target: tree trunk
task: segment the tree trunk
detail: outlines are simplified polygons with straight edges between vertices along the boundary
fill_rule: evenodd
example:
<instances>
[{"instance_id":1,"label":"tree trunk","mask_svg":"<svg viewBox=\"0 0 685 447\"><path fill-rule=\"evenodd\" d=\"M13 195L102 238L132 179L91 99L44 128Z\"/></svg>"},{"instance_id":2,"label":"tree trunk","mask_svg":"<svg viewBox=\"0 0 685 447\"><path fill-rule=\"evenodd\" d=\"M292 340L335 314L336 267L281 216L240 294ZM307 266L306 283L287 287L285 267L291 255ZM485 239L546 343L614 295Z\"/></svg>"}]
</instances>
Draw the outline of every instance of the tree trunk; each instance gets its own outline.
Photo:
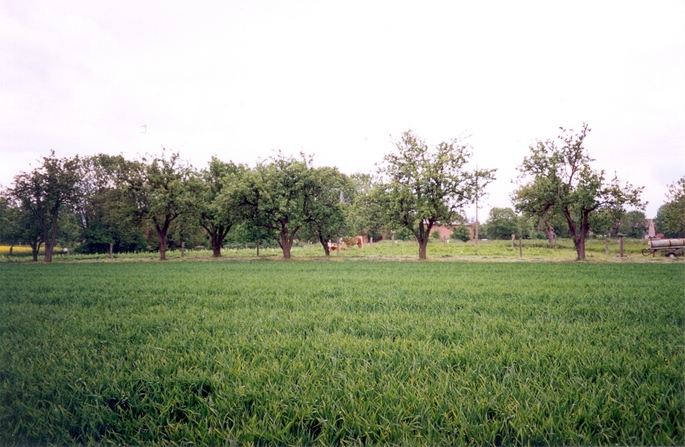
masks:
<instances>
[{"instance_id":1,"label":"tree trunk","mask_svg":"<svg viewBox=\"0 0 685 447\"><path fill-rule=\"evenodd\" d=\"M419 259L424 261L427 257L427 251L428 237L425 237L420 240L418 240L419 244Z\"/></svg>"},{"instance_id":2,"label":"tree trunk","mask_svg":"<svg viewBox=\"0 0 685 447\"><path fill-rule=\"evenodd\" d=\"M582 261L586 260L585 253L585 235L581 233L575 237L574 238L574 243L577 253L577 260Z\"/></svg>"},{"instance_id":3,"label":"tree trunk","mask_svg":"<svg viewBox=\"0 0 685 447\"><path fill-rule=\"evenodd\" d=\"M564 208L563 212L568 224L571 235L572 236L577 253L577 261L585 261L585 235L587 231L586 224L587 226L587 216L581 217L581 223L580 228L577 227L574 221L568 208Z\"/></svg>"},{"instance_id":4,"label":"tree trunk","mask_svg":"<svg viewBox=\"0 0 685 447\"><path fill-rule=\"evenodd\" d=\"M555 233L553 227L549 226L547 229L546 234L547 232L548 242L549 244L553 244L555 240Z\"/></svg>"},{"instance_id":5,"label":"tree trunk","mask_svg":"<svg viewBox=\"0 0 685 447\"><path fill-rule=\"evenodd\" d=\"M330 255L330 249L327 242L325 238L321 232L318 232L318 238L324 250L325 254L325 256L329 257Z\"/></svg>"},{"instance_id":6,"label":"tree trunk","mask_svg":"<svg viewBox=\"0 0 685 447\"><path fill-rule=\"evenodd\" d=\"M218 235L216 231L210 233L211 242L213 254L212 257L217 258L221 256L221 241L219 241Z\"/></svg>"},{"instance_id":7,"label":"tree trunk","mask_svg":"<svg viewBox=\"0 0 685 447\"><path fill-rule=\"evenodd\" d=\"M322 244L325 254L325 256L329 257L330 255L330 249L327 242L320 238L320 243Z\"/></svg>"},{"instance_id":8,"label":"tree trunk","mask_svg":"<svg viewBox=\"0 0 685 447\"><path fill-rule=\"evenodd\" d=\"M292 240L288 236L287 228L283 228L280 233L280 240L279 244L282 249L284 259L290 259L291 255Z\"/></svg>"},{"instance_id":9,"label":"tree trunk","mask_svg":"<svg viewBox=\"0 0 685 447\"><path fill-rule=\"evenodd\" d=\"M425 225L422 220L419 224L418 232L415 233L416 240L419 246L419 260L426 260L427 250L427 245L429 240L430 234L432 228L433 222L429 220Z\"/></svg>"},{"instance_id":10,"label":"tree trunk","mask_svg":"<svg viewBox=\"0 0 685 447\"><path fill-rule=\"evenodd\" d=\"M538 231L544 231L548 239L548 243L553 244L555 240L555 234L553 226L550 224L548 215L543 218L539 217L538 224ZM542 224L544 224L544 229L542 228Z\"/></svg>"},{"instance_id":11,"label":"tree trunk","mask_svg":"<svg viewBox=\"0 0 685 447\"><path fill-rule=\"evenodd\" d=\"M291 255L291 245L290 247L287 243L283 245L282 244L283 258L286 259L290 259Z\"/></svg>"},{"instance_id":12,"label":"tree trunk","mask_svg":"<svg viewBox=\"0 0 685 447\"><path fill-rule=\"evenodd\" d=\"M158 231L159 241L159 260L162 261L166 260L166 252L167 240L167 236L166 232L162 231Z\"/></svg>"},{"instance_id":13,"label":"tree trunk","mask_svg":"<svg viewBox=\"0 0 685 447\"><path fill-rule=\"evenodd\" d=\"M51 233L46 241L45 246L44 258L44 262L48 263L52 262L53 255L54 249L56 243L57 227L57 216L53 216L52 223Z\"/></svg>"}]
</instances>

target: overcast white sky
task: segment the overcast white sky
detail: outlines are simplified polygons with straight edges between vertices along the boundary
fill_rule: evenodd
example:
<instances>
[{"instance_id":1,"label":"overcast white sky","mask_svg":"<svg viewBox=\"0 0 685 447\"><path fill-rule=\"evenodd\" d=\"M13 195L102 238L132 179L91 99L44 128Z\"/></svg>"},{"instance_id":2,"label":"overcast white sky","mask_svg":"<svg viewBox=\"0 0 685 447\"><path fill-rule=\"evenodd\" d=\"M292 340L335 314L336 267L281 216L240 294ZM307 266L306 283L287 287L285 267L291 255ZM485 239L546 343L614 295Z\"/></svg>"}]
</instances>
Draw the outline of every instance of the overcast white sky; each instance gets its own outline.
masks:
<instances>
[{"instance_id":1,"label":"overcast white sky","mask_svg":"<svg viewBox=\"0 0 685 447\"><path fill-rule=\"evenodd\" d=\"M0 185L10 186L14 176L54 148L57 156L88 155L102 152L135 158L140 154L160 152L162 145L201 169L212 156L252 165L279 149L289 154L315 153L315 164L339 167L344 173L372 172L403 131L410 129L431 144L466 135L474 150L473 165L499 169L481 214L482 222L491 206L510 206L511 182L531 142L558 136L558 126L579 129L585 121L593 128L585 144L598 167L644 188L650 217L665 200L666 185L685 175L685 1L670 1L410 2L394 1L115 1L0 1Z\"/></svg>"}]
</instances>

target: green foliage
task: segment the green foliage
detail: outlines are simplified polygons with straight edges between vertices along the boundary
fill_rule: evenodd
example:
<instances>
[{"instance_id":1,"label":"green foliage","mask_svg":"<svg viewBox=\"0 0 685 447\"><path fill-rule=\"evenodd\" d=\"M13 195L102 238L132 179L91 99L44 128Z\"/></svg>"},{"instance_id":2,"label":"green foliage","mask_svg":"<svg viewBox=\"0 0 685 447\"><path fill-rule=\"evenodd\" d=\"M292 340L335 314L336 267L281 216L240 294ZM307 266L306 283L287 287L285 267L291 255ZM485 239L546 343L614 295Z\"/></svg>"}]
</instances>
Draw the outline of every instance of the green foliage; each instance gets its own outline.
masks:
<instances>
[{"instance_id":1,"label":"green foliage","mask_svg":"<svg viewBox=\"0 0 685 447\"><path fill-rule=\"evenodd\" d=\"M14 246L22 243L22 231L23 229L20 224L21 216L21 211L19 207L14 204L11 197L6 190L0 191L0 242Z\"/></svg>"},{"instance_id":2,"label":"green foliage","mask_svg":"<svg viewBox=\"0 0 685 447\"><path fill-rule=\"evenodd\" d=\"M53 150L51 155L43 158L42 165L29 172L23 172L14 177L14 187L8 191L11 200L19 204L22 233L21 238L31 245L35 261L41 244L45 243L44 262L51 262L58 235L60 218L61 214L66 211L76 203L78 195L76 185L79 177L79 158L55 158Z\"/></svg>"},{"instance_id":3,"label":"green foliage","mask_svg":"<svg viewBox=\"0 0 685 447\"><path fill-rule=\"evenodd\" d=\"M471 236L468 228L464 226L458 226L453 229L451 237L456 240L460 240L464 242L466 242L470 240Z\"/></svg>"},{"instance_id":4,"label":"green foliage","mask_svg":"<svg viewBox=\"0 0 685 447\"><path fill-rule=\"evenodd\" d=\"M676 182L668 186L667 198L669 201L659 208L655 221L657 231L662 232L668 237L685 237L685 175Z\"/></svg>"},{"instance_id":5,"label":"green foliage","mask_svg":"<svg viewBox=\"0 0 685 447\"><path fill-rule=\"evenodd\" d=\"M328 241L336 241L347 234L348 230L345 219L346 209L349 205L344 199L344 192L347 188L348 178L336 168L322 167L320 168L310 168L313 184L313 198L311 202L311 216L304 228L302 235L305 240L311 236L321 244L327 257L330 255Z\"/></svg>"},{"instance_id":6,"label":"green foliage","mask_svg":"<svg viewBox=\"0 0 685 447\"><path fill-rule=\"evenodd\" d=\"M585 240L590 230L591 216L603 211L611 216L608 220L612 222L619 219L626 205L639 208L643 207L640 197L643 187L634 187L628 182L622 187L616 177L608 184L605 180L604 171L593 170L590 165L591 160L583 144L590 129L584 123L582 130L576 134L561 128L563 134L559 136L560 148L552 140L540 141L530 148L531 154L524 158L523 164L519 168L521 181L527 180L512 196L517 210L529 216L534 216L544 222L549 235L549 221L554 214L563 215L575 244L578 260L585 260Z\"/></svg>"},{"instance_id":7,"label":"green foliage","mask_svg":"<svg viewBox=\"0 0 685 447\"><path fill-rule=\"evenodd\" d=\"M518 234L518 217L512 208L501 208L493 207L490 211L484 232L488 239L510 239L512 234Z\"/></svg>"},{"instance_id":8,"label":"green foliage","mask_svg":"<svg viewBox=\"0 0 685 447\"><path fill-rule=\"evenodd\" d=\"M301 159L286 156L279 152L279 155L257 165L254 170L248 171L241 182L237 196L244 218L250 221L250 225L266 230L282 249L284 258L288 259L298 233L306 227L322 239L332 235L344 224L340 193L346 179L334 168L311 168L312 160L303 154Z\"/></svg>"},{"instance_id":9,"label":"green foliage","mask_svg":"<svg viewBox=\"0 0 685 447\"><path fill-rule=\"evenodd\" d=\"M82 242L75 251L82 253L107 253L112 243L114 253L142 251L148 249L141 225L136 221L132 212L122 193L122 189L116 178L126 171L127 161L121 156L112 156L105 154L100 154L81 159L79 178L77 185L78 191L78 200L74 208L74 213L80 226L80 238Z\"/></svg>"},{"instance_id":10,"label":"green foliage","mask_svg":"<svg viewBox=\"0 0 685 447\"><path fill-rule=\"evenodd\" d=\"M645 213L641 211L634 210L626 213L620 221L619 232L623 234L625 237L639 239L643 239L648 230L647 225L647 219ZM617 234L611 235L616 236Z\"/></svg>"},{"instance_id":11,"label":"green foliage","mask_svg":"<svg viewBox=\"0 0 685 447\"><path fill-rule=\"evenodd\" d=\"M682 328L685 318L682 302L682 266L641 264L320 262L316 263L246 262L121 263L57 264L42 267L0 264L0 445L93 444L194 444L345 445L349 444L420 445L685 445Z\"/></svg>"},{"instance_id":12,"label":"green foliage","mask_svg":"<svg viewBox=\"0 0 685 447\"><path fill-rule=\"evenodd\" d=\"M193 169L189 166L182 164L177 153L167 157L164 153L160 156L156 156L149 160L144 157L140 161L128 162L122 162L117 172L121 194L129 215L134 216L142 223L149 225L156 234L158 240L160 261L165 259L168 242L167 238L176 220L182 215L190 215L195 211L198 192L198 184L193 178Z\"/></svg>"},{"instance_id":13,"label":"green foliage","mask_svg":"<svg viewBox=\"0 0 685 447\"><path fill-rule=\"evenodd\" d=\"M344 197L348 205L344 208L346 225L349 235L359 235L368 236L376 240L381 239L383 235L399 229L394 226L385 222L381 187L371 175L365 174L353 174L348 179Z\"/></svg>"},{"instance_id":14,"label":"green foliage","mask_svg":"<svg viewBox=\"0 0 685 447\"><path fill-rule=\"evenodd\" d=\"M194 203L193 216L204 230L209 238L214 257L219 257L221 253L221 248L227 235L233 226L241 222L243 218L238 200L241 180L247 170L245 166L235 164L231 162L226 163L213 156L208 167L200 173L200 177L193 179L196 184L196 199Z\"/></svg>"},{"instance_id":15,"label":"green foliage","mask_svg":"<svg viewBox=\"0 0 685 447\"><path fill-rule=\"evenodd\" d=\"M483 194L484 187L494 179L494 170L478 170L471 172L466 170L466 164L471 154L469 146L457 140L440 143L431 151L424 141L407 130L396 144L397 152L386 155L380 172L385 182L382 186L381 205L385 213L386 221L399 228L406 228L412 232L419 244L419 259L425 259L428 239L432 228L437 222L451 223L457 220L463 220L463 207Z\"/></svg>"}]
</instances>

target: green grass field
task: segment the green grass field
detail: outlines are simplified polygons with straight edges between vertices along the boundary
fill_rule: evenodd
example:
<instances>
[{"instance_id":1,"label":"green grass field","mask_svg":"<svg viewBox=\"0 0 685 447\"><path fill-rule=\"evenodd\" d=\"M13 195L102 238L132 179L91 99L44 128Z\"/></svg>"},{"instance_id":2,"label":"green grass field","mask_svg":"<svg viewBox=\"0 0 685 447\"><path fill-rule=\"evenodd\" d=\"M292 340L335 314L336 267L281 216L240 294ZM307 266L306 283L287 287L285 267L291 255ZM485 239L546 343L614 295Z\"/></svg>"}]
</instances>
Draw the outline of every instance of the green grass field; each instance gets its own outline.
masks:
<instances>
[{"instance_id":1,"label":"green grass field","mask_svg":"<svg viewBox=\"0 0 685 447\"><path fill-rule=\"evenodd\" d=\"M394 262L340 261L104 262L0 265L0 445L53 444L237 444L586 445L685 445L685 293L685 273L682 262L640 263Z\"/></svg>"},{"instance_id":2,"label":"green grass field","mask_svg":"<svg viewBox=\"0 0 685 447\"><path fill-rule=\"evenodd\" d=\"M481 241L477 246L472 241L465 243L453 240L447 243L430 239L428 250L428 258L433 260L506 261L514 260L533 261L572 261L577 257L572 240L560 239L555 247L544 240L524 240L522 246L522 258L517 244L513 249L510 241ZM418 247L415 242L399 241L395 244L390 241L382 241L372 244L366 244L361 251L355 247L332 252L331 257L335 259L345 259L352 258L396 260L418 259ZM663 252L653 258L642 256L641 250L647 247L646 240L624 239L624 258L618 260L619 242L615 239L609 241L609 254L605 253L605 240L588 239L586 250L587 260L595 262L611 262L615 261L644 262L663 261ZM14 247L13 255L9 255L9 246L0 246L0 262L31 262L31 251L29 247ZM292 248L292 256L296 258L316 259L325 257L322 246L318 244L298 244ZM59 248L54 257L55 261L91 261L106 260L110 257L106 254L94 255L71 254L65 255ZM226 248L221 252L224 258L247 259L256 257L255 247L247 248L234 244L235 248ZM115 260L124 261L157 260L158 252L114 254ZM185 259L211 259L211 250L189 250L185 251ZM260 258L282 258L282 251L278 248L261 248ZM168 260L181 259L181 251L177 249L166 252Z\"/></svg>"}]
</instances>

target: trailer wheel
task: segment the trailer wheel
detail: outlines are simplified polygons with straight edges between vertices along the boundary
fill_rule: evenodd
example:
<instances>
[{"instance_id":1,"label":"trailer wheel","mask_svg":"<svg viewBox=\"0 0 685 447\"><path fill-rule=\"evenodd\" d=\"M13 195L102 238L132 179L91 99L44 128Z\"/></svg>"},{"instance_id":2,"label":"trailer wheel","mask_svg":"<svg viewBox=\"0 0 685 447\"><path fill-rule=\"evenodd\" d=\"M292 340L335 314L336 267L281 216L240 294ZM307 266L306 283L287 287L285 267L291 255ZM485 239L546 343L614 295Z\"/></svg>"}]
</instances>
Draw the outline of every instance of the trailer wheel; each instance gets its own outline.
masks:
<instances>
[{"instance_id":1,"label":"trailer wheel","mask_svg":"<svg viewBox=\"0 0 685 447\"><path fill-rule=\"evenodd\" d=\"M670 252L666 255L669 258L673 258L671 259L677 258L677 256L675 252Z\"/></svg>"}]
</instances>

